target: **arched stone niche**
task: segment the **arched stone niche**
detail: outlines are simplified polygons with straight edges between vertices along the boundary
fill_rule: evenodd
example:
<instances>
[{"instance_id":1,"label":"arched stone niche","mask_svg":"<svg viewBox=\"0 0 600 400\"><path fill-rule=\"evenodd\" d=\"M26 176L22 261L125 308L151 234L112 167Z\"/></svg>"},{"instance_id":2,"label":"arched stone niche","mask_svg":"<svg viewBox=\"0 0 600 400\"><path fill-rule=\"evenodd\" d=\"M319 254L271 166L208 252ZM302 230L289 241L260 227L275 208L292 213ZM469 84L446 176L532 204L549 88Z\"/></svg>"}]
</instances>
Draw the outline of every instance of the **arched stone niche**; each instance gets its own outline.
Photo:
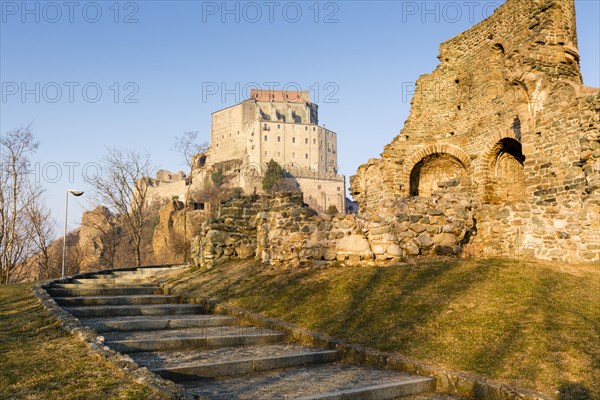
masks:
<instances>
[{"instance_id":1,"label":"arched stone niche","mask_svg":"<svg viewBox=\"0 0 600 400\"><path fill-rule=\"evenodd\" d=\"M521 200L525 197L525 180L524 165L525 157L522 152L522 146L520 142L512 138L503 138L494 145L488 155L488 164L486 184L486 200L493 203Z\"/></svg>"},{"instance_id":2,"label":"arched stone niche","mask_svg":"<svg viewBox=\"0 0 600 400\"><path fill-rule=\"evenodd\" d=\"M433 153L426 156L416 163L412 169L410 175L410 196L431 196L434 191L462 185L469 181L467 168L461 160L453 155L448 153Z\"/></svg>"}]
</instances>

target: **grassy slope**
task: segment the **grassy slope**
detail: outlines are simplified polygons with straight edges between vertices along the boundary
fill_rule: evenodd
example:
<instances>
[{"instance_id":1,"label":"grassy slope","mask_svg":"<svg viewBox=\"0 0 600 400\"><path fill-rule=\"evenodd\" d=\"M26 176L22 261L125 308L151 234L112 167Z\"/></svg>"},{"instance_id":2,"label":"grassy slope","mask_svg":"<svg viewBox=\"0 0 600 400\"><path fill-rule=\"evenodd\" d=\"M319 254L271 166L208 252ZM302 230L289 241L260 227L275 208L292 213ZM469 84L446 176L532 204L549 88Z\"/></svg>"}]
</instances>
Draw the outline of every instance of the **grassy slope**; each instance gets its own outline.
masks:
<instances>
[{"instance_id":1,"label":"grassy slope","mask_svg":"<svg viewBox=\"0 0 600 400\"><path fill-rule=\"evenodd\" d=\"M278 271L264 269L251 262L232 264L207 271L171 278L184 288L202 297L213 297L234 305L260 312L339 337L387 351L394 351L419 359L539 391L562 398L600 398L600 266L571 267L492 260L439 262L381 268L358 268L336 267ZM581 397L566 394L586 392L590 395Z\"/></svg>"},{"instance_id":2,"label":"grassy slope","mask_svg":"<svg viewBox=\"0 0 600 400\"><path fill-rule=\"evenodd\" d=\"M83 344L60 328L47 312L39 304L30 289L30 284L19 284L0 287L0 399L94 399L161 399L150 389L127 378L123 372L104 361L97 358Z\"/></svg>"}]
</instances>

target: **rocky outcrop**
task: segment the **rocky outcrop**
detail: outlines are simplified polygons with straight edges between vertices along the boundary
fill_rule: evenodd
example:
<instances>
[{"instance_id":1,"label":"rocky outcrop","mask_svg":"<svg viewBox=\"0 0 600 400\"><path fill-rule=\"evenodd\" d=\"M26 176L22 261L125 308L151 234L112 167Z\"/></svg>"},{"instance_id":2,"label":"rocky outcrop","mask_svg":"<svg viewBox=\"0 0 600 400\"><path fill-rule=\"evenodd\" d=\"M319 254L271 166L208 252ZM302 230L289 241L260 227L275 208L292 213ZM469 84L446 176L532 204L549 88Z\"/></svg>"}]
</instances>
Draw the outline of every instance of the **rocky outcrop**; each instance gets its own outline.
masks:
<instances>
[{"instance_id":1,"label":"rocky outcrop","mask_svg":"<svg viewBox=\"0 0 600 400\"><path fill-rule=\"evenodd\" d=\"M116 226L115 216L104 206L99 206L91 211L83 213L82 217L81 226L79 230L78 246L81 254L80 267L80 271L94 271L106 264L111 255L114 250L109 242L114 242L118 243L119 239L116 236L120 234Z\"/></svg>"},{"instance_id":2,"label":"rocky outcrop","mask_svg":"<svg viewBox=\"0 0 600 400\"><path fill-rule=\"evenodd\" d=\"M156 260L160 263L183 262L185 248L198 233L201 226L208 216L208 213L202 210L189 210L184 214L183 210L184 206L183 202L176 200L172 200L159 210L159 222L154 231L152 239L152 246Z\"/></svg>"}]
</instances>

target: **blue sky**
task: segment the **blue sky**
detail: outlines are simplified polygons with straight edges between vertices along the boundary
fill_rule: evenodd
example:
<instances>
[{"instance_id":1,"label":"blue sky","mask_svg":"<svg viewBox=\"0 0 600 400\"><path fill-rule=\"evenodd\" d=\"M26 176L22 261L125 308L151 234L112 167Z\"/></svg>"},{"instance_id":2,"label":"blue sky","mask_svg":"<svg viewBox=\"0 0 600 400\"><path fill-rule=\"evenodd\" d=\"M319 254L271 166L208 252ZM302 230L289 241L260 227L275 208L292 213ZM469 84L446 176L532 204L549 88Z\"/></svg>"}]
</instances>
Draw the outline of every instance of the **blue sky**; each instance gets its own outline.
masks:
<instances>
[{"instance_id":1,"label":"blue sky","mask_svg":"<svg viewBox=\"0 0 600 400\"><path fill-rule=\"evenodd\" d=\"M398 134L409 112L409 100L402 89L437 66L438 45L488 16L503 1L226 1L164 1L28 2L0 0L0 79L3 88L0 103L0 133L31 123L40 144L32 173L47 190L48 204L53 210L59 229L62 225L65 189L85 188L82 175L95 172L95 161L104 154L106 146L147 150L158 168L177 170L185 167L177 154L170 150L174 137L185 131L199 131L201 141L209 141L210 113L244 99L243 89L253 86L311 90L311 95L320 107L320 122L338 133L339 170L349 178L360 164L379 155L385 145ZM598 0L576 1L579 47L585 85L600 87L600 6ZM79 223L83 209L91 207L85 197L73 200L69 220L69 229Z\"/></svg>"}]
</instances>

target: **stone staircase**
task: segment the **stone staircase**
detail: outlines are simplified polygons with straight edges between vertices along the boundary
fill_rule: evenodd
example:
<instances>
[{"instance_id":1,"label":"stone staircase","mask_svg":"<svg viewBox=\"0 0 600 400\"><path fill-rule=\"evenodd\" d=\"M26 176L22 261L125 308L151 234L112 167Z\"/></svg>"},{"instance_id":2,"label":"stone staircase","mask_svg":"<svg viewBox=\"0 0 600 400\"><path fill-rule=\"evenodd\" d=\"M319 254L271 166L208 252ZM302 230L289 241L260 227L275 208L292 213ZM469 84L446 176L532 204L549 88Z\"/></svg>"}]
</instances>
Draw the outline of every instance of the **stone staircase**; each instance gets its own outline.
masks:
<instances>
[{"instance_id":1,"label":"stone staircase","mask_svg":"<svg viewBox=\"0 0 600 400\"><path fill-rule=\"evenodd\" d=\"M206 314L203 305L182 304L177 296L162 294L154 277L156 273L170 267L145 267L123 271L108 271L78 279L70 279L68 283L54 283L47 290L59 306L68 311L105 338L105 344L115 350L128 355L139 364L167 379L182 384L188 393L200 399L305 399L340 399L383 400L428 393L434 388L434 379L393 371L340 363L336 350L309 347L285 342L286 335L282 332L242 325L234 317Z\"/></svg>"}]
</instances>

